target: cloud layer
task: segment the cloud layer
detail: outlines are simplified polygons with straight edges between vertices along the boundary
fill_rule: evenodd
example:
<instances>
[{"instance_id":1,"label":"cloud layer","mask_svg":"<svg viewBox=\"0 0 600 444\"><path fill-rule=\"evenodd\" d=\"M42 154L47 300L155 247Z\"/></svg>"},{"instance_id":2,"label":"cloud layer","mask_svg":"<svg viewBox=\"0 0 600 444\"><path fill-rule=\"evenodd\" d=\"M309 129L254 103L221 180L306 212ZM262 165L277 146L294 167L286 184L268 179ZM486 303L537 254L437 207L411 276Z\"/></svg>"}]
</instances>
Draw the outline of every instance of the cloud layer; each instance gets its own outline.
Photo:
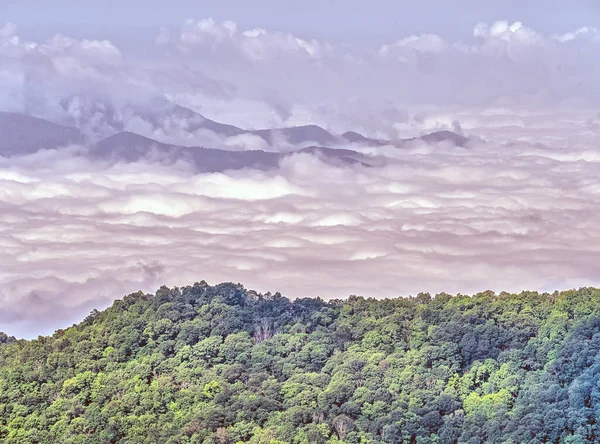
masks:
<instances>
[{"instance_id":1,"label":"cloud layer","mask_svg":"<svg viewBox=\"0 0 600 444\"><path fill-rule=\"evenodd\" d=\"M367 154L388 157L384 167L333 167L308 154L284 159L279 168L266 172L244 170L223 174L197 174L185 163L167 167L151 163L104 165L77 156L78 148L41 152L25 157L0 160L0 246L3 252L0 269L0 302L4 308L0 320L0 328L18 334L44 333L81 317L91 307L107 305L112 298L140 288L149 292L161 284L180 285L202 279L213 282L234 280L261 291L278 290L291 297L316 296L335 298L356 294L377 297L389 297L427 292L473 292L487 289L517 291L524 289L544 290L598 284L600 189L597 178L600 155L597 150L600 121L580 116L574 121L556 119L553 132L547 128L552 116L520 115L525 131L517 131L522 141L512 135L514 126L499 111L487 115L488 141L465 148L417 143L402 149L386 146L360 148Z\"/></svg>"},{"instance_id":2,"label":"cloud layer","mask_svg":"<svg viewBox=\"0 0 600 444\"><path fill-rule=\"evenodd\" d=\"M163 29L140 51L124 50L115 43L56 36L45 43L24 41L13 24L0 29L0 110L28 113L82 129L90 143L127 129L164 142L235 149L265 148L264 140L246 134L220 135L207 129L197 130L197 117L174 111L173 105L185 106L215 120L250 128L278 127L314 123L336 132L351 130L390 140L448 128L480 139L467 148L416 142L401 149L391 146L351 146L367 155L387 158L376 167L328 165L309 153L290 156L270 171L243 170L221 174L195 174L192 166L180 162L168 167L148 161L129 164L93 162L85 158L86 145L0 160L0 330L27 336L50 332L129 292L197 281L237 281L261 291L278 290L290 297L315 296L335 298L356 294L384 297L439 291L468 293L487 289L517 291L524 289L551 290L583 285L598 285L600 190L597 173L600 164L599 63L600 33L587 27L560 35L542 35L520 23L476 24L471 40L458 43L433 34L406 36L378 48L359 48L313 40L261 29L241 30L234 22L188 21L178 31ZM268 149L290 149L284 143Z\"/></svg>"}]
</instances>

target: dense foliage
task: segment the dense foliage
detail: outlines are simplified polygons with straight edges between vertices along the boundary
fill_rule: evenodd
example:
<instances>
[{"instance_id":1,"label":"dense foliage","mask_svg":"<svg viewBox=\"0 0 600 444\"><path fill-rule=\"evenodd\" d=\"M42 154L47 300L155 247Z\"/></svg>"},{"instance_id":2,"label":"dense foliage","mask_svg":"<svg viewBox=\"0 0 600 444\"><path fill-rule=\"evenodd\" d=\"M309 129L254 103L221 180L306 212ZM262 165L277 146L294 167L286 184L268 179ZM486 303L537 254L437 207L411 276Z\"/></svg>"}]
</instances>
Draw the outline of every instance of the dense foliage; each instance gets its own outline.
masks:
<instances>
[{"instance_id":1,"label":"dense foliage","mask_svg":"<svg viewBox=\"0 0 600 444\"><path fill-rule=\"evenodd\" d=\"M515 295L486 292L471 297L423 294L409 299L378 300L356 297L328 302L317 299L289 300L278 294L257 294L232 283L210 286L203 282L184 288L162 288L153 296L137 292L117 301L107 311L91 313L81 324L32 341L18 340L0 334L0 441L10 443L248 443L259 444L302 443L580 443L600 440L600 290L586 289L550 294L526 293Z\"/></svg>"}]
</instances>

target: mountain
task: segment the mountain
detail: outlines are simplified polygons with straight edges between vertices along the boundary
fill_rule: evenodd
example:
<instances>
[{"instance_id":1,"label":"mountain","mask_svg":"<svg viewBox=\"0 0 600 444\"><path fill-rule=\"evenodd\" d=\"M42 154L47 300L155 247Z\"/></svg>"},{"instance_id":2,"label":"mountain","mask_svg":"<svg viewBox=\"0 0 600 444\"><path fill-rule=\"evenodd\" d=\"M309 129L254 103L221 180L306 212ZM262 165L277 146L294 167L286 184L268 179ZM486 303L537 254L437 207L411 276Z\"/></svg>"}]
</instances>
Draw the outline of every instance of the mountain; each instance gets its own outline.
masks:
<instances>
[{"instance_id":1,"label":"mountain","mask_svg":"<svg viewBox=\"0 0 600 444\"><path fill-rule=\"evenodd\" d=\"M63 124L79 128L95 140L101 139L113 134L125 131L133 125L141 123L154 129L167 129L177 127L193 132L205 129L223 137L229 137L245 133L246 131L231 125L216 122L188 108L173 103L165 99L161 98L118 106L109 101L76 96L63 99L60 104L64 111ZM77 112L71 112L72 107Z\"/></svg>"},{"instance_id":2,"label":"mountain","mask_svg":"<svg viewBox=\"0 0 600 444\"><path fill-rule=\"evenodd\" d=\"M110 137L97 143L90 151L93 156L113 160L131 162L147 158L170 164L180 160L191 162L196 166L198 172L220 172L234 169L251 168L264 170L277 167L280 161L285 157L298 153L304 153L317 154L326 161L342 164L360 164L368 166L368 158L356 151L321 147L311 147L286 153L278 153L259 150L237 151L198 147L189 147L166 144L157 141L131 132L123 132Z\"/></svg>"},{"instance_id":3,"label":"mountain","mask_svg":"<svg viewBox=\"0 0 600 444\"><path fill-rule=\"evenodd\" d=\"M150 123L156 128L160 127L163 120L176 120L191 133L201 130L210 131L221 137L231 137L246 134L256 135L266 141L270 147L283 144L301 145L305 144L328 145L337 143L338 139L326 130L316 125L309 125L293 127L256 130L246 130L235 126L217 122L206 117L186 107L161 102L160 104L142 111L138 111L139 115L146 121Z\"/></svg>"},{"instance_id":4,"label":"mountain","mask_svg":"<svg viewBox=\"0 0 600 444\"><path fill-rule=\"evenodd\" d=\"M259 136L272 146L292 144L303 147L285 154L257 150L247 151L234 151L174 145L160 142L131 132L123 131L99 141L89 151L97 156L133 161L152 154L159 160L172 163L179 159L185 159L194 162L200 171L210 172L249 167L263 169L274 168L284 156L300 152L317 153L326 160L346 164L370 164L367 157L355 151L340 149L349 143L376 146L391 144L401 148L411 141L420 140L431 144L448 141L457 146L465 146L469 139L449 131L442 131L394 143L387 141L368 138L356 132L349 131L338 137L316 125L311 125L267 130L247 131L237 127L212 121L187 108L164 103L160 106L153 106L144 115L145 121L157 126L161 126L161 119L175 119L192 132L205 129L226 137L248 134ZM42 149L52 149L85 142L85 138L78 129L60 125L28 115L0 112L0 155L7 156L30 154ZM111 125L121 127L116 119Z\"/></svg>"},{"instance_id":5,"label":"mountain","mask_svg":"<svg viewBox=\"0 0 600 444\"><path fill-rule=\"evenodd\" d=\"M91 146L89 152L94 157L131 162L147 157L166 163L173 163L179 160L186 160L195 164L200 172L218 172L230 169L255 168L260 169L268 169L276 167L282 158L297 153L308 153L317 154L327 161L345 164L368 164L367 157L355 151L314 146L286 153L269 152L260 150L234 151L210 148L179 146L160 142L132 132L120 132ZM60 125L28 115L0 112L0 156L10 156L31 154L43 149L52 149L86 142L79 129ZM191 128L205 128L227 135L236 135L243 134L244 130L228 125L221 124L208 119L203 120L195 113L180 106L176 111L180 118L186 117L190 119ZM303 134L307 137L311 135L323 135L320 131L309 128L305 131L300 127L291 129L290 134L294 135L296 141L300 141ZM316 137L323 140L327 138Z\"/></svg>"},{"instance_id":6,"label":"mountain","mask_svg":"<svg viewBox=\"0 0 600 444\"><path fill-rule=\"evenodd\" d=\"M176 149L181 148L173 145L162 143L150 138L131 132L121 132L100 141L90 148L90 153L95 156L109 158L114 158L114 160L137 161L144 157L149 155L153 150L164 155L168 158L172 154L174 154Z\"/></svg>"},{"instance_id":7,"label":"mountain","mask_svg":"<svg viewBox=\"0 0 600 444\"><path fill-rule=\"evenodd\" d=\"M305 153L319 156L330 161L337 161L341 164L359 164L363 166L372 166L368 157L362 154L352 150L337 148L332 148L316 146L312 146L304 148L291 152L294 153Z\"/></svg>"},{"instance_id":8,"label":"mountain","mask_svg":"<svg viewBox=\"0 0 600 444\"><path fill-rule=\"evenodd\" d=\"M326 130L316 125L306 125L304 126L259 130L251 131L251 133L262 138L270 145L276 145L284 142L289 144L298 145L309 143L324 146L335 144L338 142L338 139Z\"/></svg>"},{"instance_id":9,"label":"mountain","mask_svg":"<svg viewBox=\"0 0 600 444\"><path fill-rule=\"evenodd\" d=\"M421 294L416 297L380 300L353 296L346 300L299 299L292 302L278 293L259 294L232 283L211 286L204 281L180 288L161 287L154 296L140 292L125 296L103 312L93 311L83 322L51 336L25 342L0 333L0 441L8 443L313 443L317 444L370 443L595 443L600 435L598 404L600 381L600 289L586 288L554 294L530 292L518 294L483 292L471 297Z\"/></svg>"},{"instance_id":10,"label":"mountain","mask_svg":"<svg viewBox=\"0 0 600 444\"><path fill-rule=\"evenodd\" d=\"M226 170L247 168L266 169L277 167L280 158L280 154L256 150L250 151L231 151L198 147L188 147L165 144L149 138L130 132L123 132L110 137L97 143L90 151L92 155L113 160L131 162L147 158L170 164L180 160L191 162L196 166L198 172L221 172Z\"/></svg>"},{"instance_id":11,"label":"mountain","mask_svg":"<svg viewBox=\"0 0 600 444\"><path fill-rule=\"evenodd\" d=\"M378 139L369 138L355 131L348 131L339 136L334 135L322 128L316 125L309 125L304 126L253 131L251 133L259 136L265 140L269 145L273 146L279 143L287 143L295 145L310 144L315 144L321 146L339 146L348 143L369 146L378 146L389 145L401 147L412 141L418 140L430 144L435 144L443 142L449 142L456 146L463 147L468 143L468 138L451 131L439 131L409 139L404 139L396 142Z\"/></svg>"},{"instance_id":12,"label":"mountain","mask_svg":"<svg viewBox=\"0 0 600 444\"><path fill-rule=\"evenodd\" d=\"M460 147L465 147L469 139L466 137L458 134L451 131L438 131L412 139L406 141L421 140L427 142L425 143L434 144L442 142L450 142L454 145Z\"/></svg>"},{"instance_id":13,"label":"mountain","mask_svg":"<svg viewBox=\"0 0 600 444\"><path fill-rule=\"evenodd\" d=\"M384 141L375 139L368 138L359 133L352 131L348 131L342 134L342 138L346 140L347 142L352 143L367 145L375 146L379 146L388 144L389 142Z\"/></svg>"},{"instance_id":14,"label":"mountain","mask_svg":"<svg viewBox=\"0 0 600 444\"><path fill-rule=\"evenodd\" d=\"M41 119L23 114L0 112L0 155L7 157L17 155L31 154L43 149L53 149L70 145L84 143L84 138L78 129L60 125Z\"/></svg>"},{"instance_id":15,"label":"mountain","mask_svg":"<svg viewBox=\"0 0 600 444\"><path fill-rule=\"evenodd\" d=\"M161 128L163 121L176 121L189 132L193 133L200 130L210 131L221 137L231 137L246 134L256 135L266 141L271 147L283 143L295 145L309 144L324 145L330 145L335 143L339 140L326 130L316 125L309 125L293 127L256 130L247 130L231 125L217 122L208 118L201 114L183 106L178 105L163 100L157 101L143 109L136 109L134 112L155 128Z\"/></svg>"},{"instance_id":16,"label":"mountain","mask_svg":"<svg viewBox=\"0 0 600 444\"><path fill-rule=\"evenodd\" d=\"M168 116L186 120L189 132L194 132L203 129L213 132L221 136L230 137L246 133L249 131L247 131L232 125L220 123L207 118L206 117L187 108L179 105L176 105L171 108L171 112L166 114Z\"/></svg>"},{"instance_id":17,"label":"mountain","mask_svg":"<svg viewBox=\"0 0 600 444\"><path fill-rule=\"evenodd\" d=\"M344 132L341 137L349 143L373 146L379 146L388 145L402 147L411 142L420 141L430 144L435 144L445 142L449 142L455 146L462 147L466 146L469 140L467 137L458 134L451 131L443 130L408 139L402 139L399 141L390 141L368 138L359 133L352 131Z\"/></svg>"},{"instance_id":18,"label":"mountain","mask_svg":"<svg viewBox=\"0 0 600 444\"><path fill-rule=\"evenodd\" d=\"M228 137L244 134L252 134L260 137L267 142L270 146L285 145L289 144L294 145L338 146L347 143L353 143L372 146L393 145L401 146L415 140L421 140L429 144L434 144L442 142L449 142L456 146L463 147L468 142L468 138L450 131L439 131L410 139L406 139L396 142L369 138L355 131L348 131L339 136L331 133L317 125L308 125L292 127L255 130L245 130L237 127L216 122L205 117L187 108L177 105L169 105L162 108L160 112L146 115L146 119L158 126L158 119L167 117L185 120L189 131L194 132L200 129L209 130L221 136Z\"/></svg>"}]
</instances>

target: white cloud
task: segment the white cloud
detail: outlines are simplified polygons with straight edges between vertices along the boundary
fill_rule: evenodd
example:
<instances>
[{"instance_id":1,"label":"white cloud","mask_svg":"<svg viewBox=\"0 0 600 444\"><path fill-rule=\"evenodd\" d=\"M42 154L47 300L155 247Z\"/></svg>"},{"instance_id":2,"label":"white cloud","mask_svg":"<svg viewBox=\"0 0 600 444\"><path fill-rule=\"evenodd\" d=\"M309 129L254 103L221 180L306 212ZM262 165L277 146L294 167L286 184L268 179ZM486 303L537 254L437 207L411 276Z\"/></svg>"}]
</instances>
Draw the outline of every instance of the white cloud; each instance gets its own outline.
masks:
<instances>
[{"instance_id":1,"label":"white cloud","mask_svg":"<svg viewBox=\"0 0 600 444\"><path fill-rule=\"evenodd\" d=\"M517 41L523 44L534 44L542 42L544 38L532 29L524 26L522 22L515 22L511 24L506 21L497 21L490 25L483 22L478 23L475 27L473 32L474 36L484 39L496 39L503 40L507 42L512 41Z\"/></svg>"},{"instance_id":2,"label":"white cloud","mask_svg":"<svg viewBox=\"0 0 600 444\"><path fill-rule=\"evenodd\" d=\"M424 34L419 36L413 35L399 40L392 45L384 45L380 48L379 53L384 56L388 55L393 49L406 49L427 52L442 52L447 49L448 43L439 36L434 34Z\"/></svg>"},{"instance_id":3,"label":"white cloud","mask_svg":"<svg viewBox=\"0 0 600 444\"><path fill-rule=\"evenodd\" d=\"M515 132L528 140L518 141L514 134L509 110L495 109L487 112L455 111L471 131L487 136L488 142L461 149L444 146L407 148L377 147L363 148L374 154L394 154L380 167L333 167L308 154L288 157L277 171L263 172L245 170L223 174L195 175L181 165L169 167L148 163L104 166L74 155L77 151L48 152L0 162L0 248L0 281L5 314L0 320L0 329L15 333L48 331L80 318L92 307L107 305L111 298L140 289L151 291L162 284L181 285L205 278L208 282L237 281L261 291L278 290L291 297L316 296L335 298L355 294L379 297L443 291L469 293L487 289L517 291L524 289L546 290L598 283L597 268L600 234L595 219L600 207L597 173L598 122L585 113L515 111L526 130Z\"/></svg>"},{"instance_id":4,"label":"white cloud","mask_svg":"<svg viewBox=\"0 0 600 444\"><path fill-rule=\"evenodd\" d=\"M187 21L178 32L164 28L145 50L125 49L105 40L79 40L59 35L44 42L25 41L13 24L0 29L0 110L27 112L79 127L93 140L127 129L168 143L225 147L233 150L266 148L264 140L247 134L224 136L198 126L199 118L165 102L165 98L219 121L256 128L316 123L337 132L352 130L383 139L410 137L437 129L461 130L482 140L466 148L426 145L416 141L400 149L393 146L352 146L375 157L376 167L334 167L309 154L288 156L275 171L195 175L189 165L161 166L148 161L129 165L91 163L75 148L0 161L0 303L0 329L20 334L46 331L77 319L91 309L138 288L150 291L162 284L181 285L202 279L215 282L234 280L260 290L279 290L289 296L343 297L355 293L378 297L442 291L467 293L491 288L496 290L549 289L597 283L600 236L596 221L600 203L597 176L600 145L598 31L587 27L557 36L544 35L521 23L498 22L476 25L471 38L455 42L433 34L404 37L372 51L261 29L241 29L235 22Z\"/></svg>"},{"instance_id":5,"label":"white cloud","mask_svg":"<svg viewBox=\"0 0 600 444\"><path fill-rule=\"evenodd\" d=\"M222 51L230 51L225 54L226 57L235 57L242 56L254 61L263 62L277 60L280 56L291 57L320 58L327 49L327 46L315 40L307 41L290 34L278 32L269 32L261 28L257 28L244 31L238 30L237 24L229 20L219 24L210 18L198 21L188 20L183 26L179 38L179 49L185 53L196 53L201 50L205 56L211 53L218 53L222 57ZM160 42L166 40L162 31L163 37Z\"/></svg>"},{"instance_id":6,"label":"white cloud","mask_svg":"<svg viewBox=\"0 0 600 444\"><path fill-rule=\"evenodd\" d=\"M554 35L553 37L557 40L563 43L576 41L579 39L589 39L589 41L596 43L600 43L600 32L597 28L584 26L572 32L568 32L564 34L560 35Z\"/></svg>"}]
</instances>

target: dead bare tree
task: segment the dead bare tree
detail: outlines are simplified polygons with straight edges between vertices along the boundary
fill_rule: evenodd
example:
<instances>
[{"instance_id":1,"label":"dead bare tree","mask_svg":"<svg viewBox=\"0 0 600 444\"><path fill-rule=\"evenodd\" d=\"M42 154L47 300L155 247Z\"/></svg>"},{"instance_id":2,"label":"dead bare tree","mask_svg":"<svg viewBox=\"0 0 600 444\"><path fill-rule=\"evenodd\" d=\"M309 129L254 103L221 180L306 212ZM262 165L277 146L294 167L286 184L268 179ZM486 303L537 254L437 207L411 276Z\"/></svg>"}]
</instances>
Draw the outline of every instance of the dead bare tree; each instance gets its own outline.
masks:
<instances>
[{"instance_id":1,"label":"dead bare tree","mask_svg":"<svg viewBox=\"0 0 600 444\"><path fill-rule=\"evenodd\" d=\"M349 432L351 431L354 425L353 421L347 416L342 414L336 417L333 421L333 426L338 436L342 440L344 440Z\"/></svg>"},{"instance_id":2,"label":"dead bare tree","mask_svg":"<svg viewBox=\"0 0 600 444\"><path fill-rule=\"evenodd\" d=\"M255 325L253 337L253 343L257 344L267 340L273 337L273 330L272 323L269 319L265 318L261 318L255 321Z\"/></svg>"}]
</instances>

